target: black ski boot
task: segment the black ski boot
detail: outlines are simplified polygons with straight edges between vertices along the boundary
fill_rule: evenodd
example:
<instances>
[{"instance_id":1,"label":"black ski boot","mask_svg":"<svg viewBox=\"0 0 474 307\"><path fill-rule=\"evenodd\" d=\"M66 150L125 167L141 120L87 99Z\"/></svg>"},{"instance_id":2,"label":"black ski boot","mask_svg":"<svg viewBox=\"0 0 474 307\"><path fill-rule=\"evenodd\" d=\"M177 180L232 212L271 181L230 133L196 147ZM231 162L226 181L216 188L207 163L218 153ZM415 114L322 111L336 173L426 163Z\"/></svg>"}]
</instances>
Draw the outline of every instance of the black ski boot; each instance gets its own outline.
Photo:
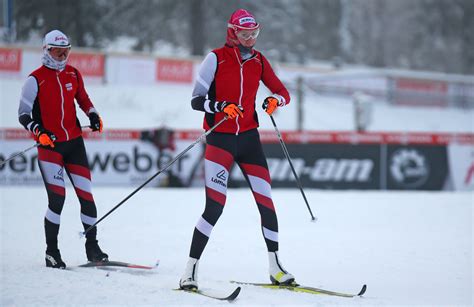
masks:
<instances>
[{"instance_id":1,"label":"black ski boot","mask_svg":"<svg viewBox=\"0 0 474 307\"><path fill-rule=\"evenodd\" d=\"M101 250L98 244L98 240L93 240L89 241L86 241L85 247L86 249L86 253L88 261L93 262L108 261L108 255Z\"/></svg>"},{"instance_id":2,"label":"black ski boot","mask_svg":"<svg viewBox=\"0 0 474 307\"><path fill-rule=\"evenodd\" d=\"M46 267L65 269L66 265L61 258L60 251L57 249L53 250L46 250L45 260L46 262Z\"/></svg>"}]
</instances>

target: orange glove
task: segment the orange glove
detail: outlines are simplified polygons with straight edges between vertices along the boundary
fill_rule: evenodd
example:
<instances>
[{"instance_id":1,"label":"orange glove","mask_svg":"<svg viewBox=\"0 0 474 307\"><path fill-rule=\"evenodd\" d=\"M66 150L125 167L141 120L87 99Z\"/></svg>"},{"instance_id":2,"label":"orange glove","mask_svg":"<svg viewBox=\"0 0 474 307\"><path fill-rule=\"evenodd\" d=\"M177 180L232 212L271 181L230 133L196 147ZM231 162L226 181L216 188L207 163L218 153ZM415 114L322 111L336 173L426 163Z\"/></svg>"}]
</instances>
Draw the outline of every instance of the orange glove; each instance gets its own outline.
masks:
<instances>
[{"instance_id":1,"label":"orange glove","mask_svg":"<svg viewBox=\"0 0 474 307\"><path fill-rule=\"evenodd\" d=\"M224 102L223 107L222 105L222 110L226 115L229 119L233 119L237 117L238 116L243 117L243 109L242 107L237 105L234 103L230 103Z\"/></svg>"},{"instance_id":2,"label":"orange glove","mask_svg":"<svg viewBox=\"0 0 474 307\"><path fill-rule=\"evenodd\" d=\"M264 103L263 101L262 107L268 115L272 115L272 114L276 109L278 106L278 100L275 98L270 96L270 97L265 98Z\"/></svg>"},{"instance_id":3,"label":"orange glove","mask_svg":"<svg viewBox=\"0 0 474 307\"><path fill-rule=\"evenodd\" d=\"M54 135L47 132L44 132L40 134L38 138L39 143L44 146L49 146L53 148L55 147L54 142L56 139L56 137Z\"/></svg>"},{"instance_id":4,"label":"orange glove","mask_svg":"<svg viewBox=\"0 0 474 307\"><path fill-rule=\"evenodd\" d=\"M40 144L44 146L49 146L53 148L55 147L54 142L56 140L56 136L50 132L46 130L40 125L37 124L34 129L33 132L37 139Z\"/></svg>"}]
</instances>

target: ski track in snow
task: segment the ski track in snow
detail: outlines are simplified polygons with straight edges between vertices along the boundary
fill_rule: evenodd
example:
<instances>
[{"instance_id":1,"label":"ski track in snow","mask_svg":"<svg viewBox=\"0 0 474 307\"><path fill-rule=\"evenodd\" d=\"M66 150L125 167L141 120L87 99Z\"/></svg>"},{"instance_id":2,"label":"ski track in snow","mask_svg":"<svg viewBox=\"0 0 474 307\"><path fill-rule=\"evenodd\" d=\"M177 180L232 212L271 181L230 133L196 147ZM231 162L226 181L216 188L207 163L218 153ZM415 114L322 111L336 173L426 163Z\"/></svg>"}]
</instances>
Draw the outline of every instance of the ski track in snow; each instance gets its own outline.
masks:
<instances>
[{"instance_id":1,"label":"ski track in snow","mask_svg":"<svg viewBox=\"0 0 474 307\"><path fill-rule=\"evenodd\" d=\"M243 306L301 305L312 306L392 306L397 305L472 306L473 212L473 193L423 192L371 192L306 190L307 196L318 221L313 223L297 189L280 189L272 191L279 218L280 255L285 268L293 273L301 284L345 292L357 292L364 282L369 286L363 298L341 298L243 286L241 294L233 304ZM86 262L84 240L79 237L81 227L78 202L70 185L61 219L59 242L63 259L72 270L53 270L45 267L43 219L47 204L46 193L42 187L0 187L1 281L0 306L82 306L91 305L160 306L183 305L225 306L229 304L196 295L175 291L187 260L193 229L204 207L204 189L144 189L99 224L99 240L102 248L112 259L153 266L158 258L161 265L153 271L133 271L109 272L98 269L73 267ZM267 282L267 255L260 229L258 210L248 189L230 189L223 215L215 227L200 264L199 288L228 293L235 287L229 280ZM94 188L100 218L132 191L132 188Z\"/></svg>"}]
</instances>

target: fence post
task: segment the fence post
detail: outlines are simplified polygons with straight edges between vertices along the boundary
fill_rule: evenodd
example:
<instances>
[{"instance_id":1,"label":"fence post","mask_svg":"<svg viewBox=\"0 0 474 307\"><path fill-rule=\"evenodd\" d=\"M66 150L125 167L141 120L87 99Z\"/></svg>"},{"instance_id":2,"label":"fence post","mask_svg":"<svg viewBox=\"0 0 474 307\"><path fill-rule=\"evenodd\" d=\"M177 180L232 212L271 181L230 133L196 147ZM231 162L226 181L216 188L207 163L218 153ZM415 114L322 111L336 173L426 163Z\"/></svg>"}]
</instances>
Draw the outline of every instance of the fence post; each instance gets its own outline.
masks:
<instances>
[{"instance_id":1,"label":"fence post","mask_svg":"<svg viewBox=\"0 0 474 307\"><path fill-rule=\"evenodd\" d=\"M303 82L303 77L298 75L297 80L297 89L296 87L297 95L296 99L297 105L297 129L300 133L303 130L304 126L303 103L304 99Z\"/></svg>"}]
</instances>

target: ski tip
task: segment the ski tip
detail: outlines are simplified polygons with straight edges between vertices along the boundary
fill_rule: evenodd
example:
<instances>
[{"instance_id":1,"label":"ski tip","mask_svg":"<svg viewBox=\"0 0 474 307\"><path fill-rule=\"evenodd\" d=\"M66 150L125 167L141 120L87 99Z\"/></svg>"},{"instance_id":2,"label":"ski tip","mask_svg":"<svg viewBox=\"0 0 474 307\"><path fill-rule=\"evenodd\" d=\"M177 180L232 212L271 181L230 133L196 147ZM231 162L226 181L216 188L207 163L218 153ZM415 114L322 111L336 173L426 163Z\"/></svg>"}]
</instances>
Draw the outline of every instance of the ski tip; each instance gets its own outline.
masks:
<instances>
[{"instance_id":1,"label":"ski tip","mask_svg":"<svg viewBox=\"0 0 474 307\"><path fill-rule=\"evenodd\" d=\"M361 289L359 293L358 292L357 296L363 296L361 295L365 294L367 288L366 284L364 284Z\"/></svg>"},{"instance_id":2,"label":"ski tip","mask_svg":"<svg viewBox=\"0 0 474 307\"><path fill-rule=\"evenodd\" d=\"M231 301L235 300L235 299L240 293L241 289L240 285L239 288L238 286L228 298L227 296L227 301Z\"/></svg>"}]
</instances>

